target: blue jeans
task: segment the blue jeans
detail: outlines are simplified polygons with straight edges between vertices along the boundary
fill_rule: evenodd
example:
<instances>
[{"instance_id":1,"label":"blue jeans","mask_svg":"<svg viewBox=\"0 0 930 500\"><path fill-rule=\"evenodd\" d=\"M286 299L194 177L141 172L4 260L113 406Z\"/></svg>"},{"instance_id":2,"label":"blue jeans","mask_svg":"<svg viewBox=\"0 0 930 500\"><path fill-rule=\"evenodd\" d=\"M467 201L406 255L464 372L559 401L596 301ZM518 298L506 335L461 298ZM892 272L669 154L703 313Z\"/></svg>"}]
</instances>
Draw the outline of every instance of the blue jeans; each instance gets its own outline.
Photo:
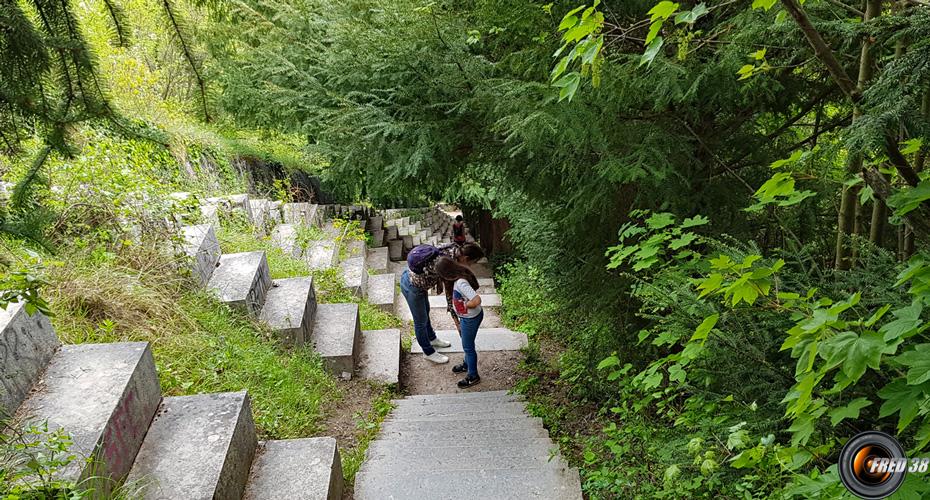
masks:
<instances>
[{"instance_id":1,"label":"blue jeans","mask_svg":"<svg viewBox=\"0 0 930 500\"><path fill-rule=\"evenodd\" d=\"M424 354L429 355L436 351L429 342L436 339L436 334L431 324L429 314L430 308L428 292L415 286L410 282L409 275L409 270L404 270L401 277L400 284L401 291L406 300L413 318L415 335L418 343L422 349Z\"/></svg>"},{"instance_id":2,"label":"blue jeans","mask_svg":"<svg viewBox=\"0 0 930 500\"><path fill-rule=\"evenodd\" d=\"M467 367L467 374L470 379L478 376L477 365L478 360L475 345L475 341L478 330L483 319L483 309L475 318L460 318L461 338L464 354L464 361Z\"/></svg>"}]
</instances>

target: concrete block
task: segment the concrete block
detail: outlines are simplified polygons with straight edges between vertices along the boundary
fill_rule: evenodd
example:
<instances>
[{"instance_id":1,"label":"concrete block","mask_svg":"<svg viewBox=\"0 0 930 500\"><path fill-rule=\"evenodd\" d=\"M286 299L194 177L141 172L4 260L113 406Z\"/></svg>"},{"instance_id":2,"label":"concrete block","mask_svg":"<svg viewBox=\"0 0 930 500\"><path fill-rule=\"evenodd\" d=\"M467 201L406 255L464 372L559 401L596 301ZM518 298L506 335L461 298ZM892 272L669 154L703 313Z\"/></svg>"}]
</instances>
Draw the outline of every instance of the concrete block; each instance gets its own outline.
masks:
<instances>
[{"instance_id":1,"label":"concrete block","mask_svg":"<svg viewBox=\"0 0 930 500\"><path fill-rule=\"evenodd\" d=\"M40 373L45 369L60 345L59 340L48 318L44 315L38 312L31 316L26 313L23 303L12 303L0 310L0 415L11 415L23 402Z\"/></svg>"},{"instance_id":2,"label":"concrete block","mask_svg":"<svg viewBox=\"0 0 930 500\"><path fill-rule=\"evenodd\" d=\"M389 274L373 275L367 277L367 297L368 303L373 305L386 312L390 313L394 313L394 303L397 292L394 273Z\"/></svg>"},{"instance_id":3,"label":"concrete block","mask_svg":"<svg viewBox=\"0 0 930 500\"><path fill-rule=\"evenodd\" d=\"M90 477L122 479L128 474L161 399L161 392L152 354L148 342L68 345L61 348L35 385L35 389L19 408L13 420L19 423L32 422L48 422L50 429L64 429L72 438L73 444L69 451L79 458L59 471L56 477L67 480L76 480ZM92 468L82 459L95 458Z\"/></svg>"},{"instance_id":4,"label":"concrete block","mask_svg":"<svg viewBox=\"0 0 930 500\"><path fill-rule=\"evenodd\" d=\"M356 358L361 340L361 333L358 308L358 304L318 304L309 344L320 354L326 367L329 371L338 375L344 373L353 374Z\"/></svg>"},{"instance_id":5,"label":"concrete block","mask_svg":"<svg viewBox=\"0 0 930 500\"><path fill-rule=\"evenodd\" d=\"M350 257L367 257L367 246L365 241L359 240L351 240L346 244L346 248Z\"/></svg>"},{"instance_id":6,"label":"concrete block","mask_svg":"<svg viewBox=\"0 0 930 500\"><path fill-rule=\"evenodd\" d=\"M398 239L399 235L398 232L398 228L394 226L391 226L386 229L385 237L387 241Z\"/></svg>"},{"instance_id":7,"label":"concrete block","mask_svg":"<svg viewBox=\"0 0 930 500\"><path fill-rule=\"evenodd\" d=\"M382 230L384 222L383 216L376 215L369 218L367 225L368 230L373 231L378 230Z\"/></svg>"},{"instance_id":8,"label":"concrete block","mask_svg":"<svg viewBox=\"0 0 930 500\"><path fill-rule=\"evenodd\" d=\"M517 332L504 328L480 328L475 341L477 351L517 351L527 346L528 342L525 334ZM451 342L452 347L436 349L440 352L463 352L458 332L454 330L439 330L436 337ZM415 341L411 348L411 353L422 353L422 350Z\"/></svg>"},{"instance_id":9,"label":"concrete block","mask_svg":"<svg viewBox=\"0 0 930 500\"><path fill-rule=\"evenodd\" d=\"M315 225L318 220L316 213L318 209L317 205L313 205L309 203L283 203L282 208L285 223L307 225Z\"/></svg>"},{"instance_id":10,"label":"concrete block","mask_svg":"<svg viewBox=\"0 0 930 500\"><path fill-rule=\"evenodd\" d=\"M369 269L376 272L382 272L387 271L389 259L389 247L378 247L367 249L366 267Z\"/></svg>"},{"instance_id":11,"label":"concrete block","mask_svg":"<svg viewBox=\"0 0 930 500\"><path fill-rule=\"evenodd\" d=\"M367 289L367 284L369 276L367 271L364 257L352 257L340 263L341 274L346 287L355 295L361 297L365 296Z\"/></svg>"},{"instance_id":12,"label":"concrete block","mask_svg":"<svg viewBox=\"0 0 930 500\"><path fill-rule=\"evenodd\" d=\"M207 224L211 224L215 226L219 226L219 209L217 205L213 204L205 204L200 206L200 219L203 223Z\"/></svg>"},{"instance_id":13,"label":"concrete block","mask_svg":"<svg viewBox=\"0 0 930 500\"><path fill-rule=\"evenodd\" d=\"M371 235L372 247L380 247L384 246L385 242L385 230L372 230Z\"/></svg>"},{"instance_id":14,"label":"concrete block","mask_svg":"<svg viewBox=\"0 0 930 500\"><path fill-rule=\"evenodd\" d=\"M252 224L257 229L260 234L266 234L271 225L269 221L270 209L270 202L265 199L251 199L249 202L251 212L253 217Z\"/></svg>"},{"instance_id":15,"label":"concrete block","mask_svg":"<svg viewBox=\"0 0 930 500\"><path fill-rule=\"evenodd\" d=\"M263 251L223 255L208 284L208 289L212 290L221 301L257 317L264 303L267 291L271 284L270 274L266 257Z\"/></svg>"},{"instance_id":16,"label":"concrete block","mask_svg":"<svg viewBox=\"0 0 930 500\"><path fill-rule=\"evenodd\" d=\"M301 254L301 250L297 242L297 229L294 223L287 223L278 225L274 228L271 234L271 241L287 255L295 258L299 258Z\"/></svg>"},{"instance_id":17,"label":"concrete block","mask_svg":"<svg viewBox=\"0 0 930 500\"><path fill-rule=\"evenodd\" d=\"M401 237L402 245L404 252L408 252L413 249L416 245L414 243L414 237L410 235L405 235Z\"/></svg>"},{"instance_id":18,"label":"concrete block","mask_svg":"<svg viewBox=\"0 0 930 500\"><path fill-rule=\"evenodd\" d=\"M301 347L312 332L313 324L313 318L316 308L316 297L312 277L299 277L284 279L274 280L267 294L264 306L261 311L260 319L271 327L286 345Z\"/></svg>"},{"instance_id":19,"label":"concrete block","mask_svg":"<svg viewBox=\"0 0 930 500\"><path fill-rule=\"evenodd\" d=\"M399 378L401 351L401 332L397 329L388 329L386 330L367 330L362 332L360 350L358 357L358 372L360 377L371 380L375 380L387 384L398 384Z\"/></svg>"},{"instance_id":20,"label":"concrete block","mask_svg":"<svg viewBox=\"0 0 930 500\"><path fill-rule=\"evenodd\" d=\"M240 212L249 222L254 222L254 217L252 213L248 194L237 194L223 197L217 197L207 198L205 204L215 206L218 210L228 213Z\"/></svg>"},{"instance_id":21,"label":"concrete block","mask_svg":"<svg viewBox=\"0 0 930 500\"><path fill-rule=\"evenodd\" d=\"M392 239L394 240L388 240L388 252L390 260L396 262L403 260L403 240Z\"/></svg>"},{"instance_id":22,"label":"concrete block","mask_svg":"<svg viewBox=\"0 0 930 500\"><path fill-rule=\"evenodd\" d=\"M340 457L335 439L328 437L311 438L270 441L260 443L252 464L249 479L243 500L277 500L282 499L305 500L342 500L344 483Z\"/></svg>"},{"instance_id":23,"label":"concrete block","mask_svg":"<svg viewBox=\"0 0 930 500\"><path fill-rule=\"evenodd\" d=\"M240 498L244 491L257 441L248 394L243 392L221 393L165 398L157 411L127 480L149 484L142 497L146 499L225 499Z\"/></svg>"},{"instance_id":24,"label":"concrete block","mask_svg":"<svg viewBox=\"0 0 930 500\"><path fill-rule=\"evenodd\" d=\"M191 270L192 274L202 286L207 284L219 262L222 252L212 224L200 224L202 225L186 226L182 228L183 245L185 253L191 260Z\"/></svg>"},{"instance_id":25,"label":"concrete block","mask_svg":"<svg viewBox=\"0 0 930 500\"><path fill-rule=\"evenodd\" d=\"M329 240L315 241L309 246L305 253L305 259L311 269L326 269L335 266L338 262L338 246L335 241Z\"/></svg>"},{"instance_id":26,"label":"concrete block","mask_svg":"<svg viewBox=\"0 0 930 500\"><path fill-rule=\"evenodd\" d=\"M418 234L415 234L411 237L412 241L411 240L412 247L420 246L423 242L422 238L419 232Z\"/></svg>"}]
</instances>

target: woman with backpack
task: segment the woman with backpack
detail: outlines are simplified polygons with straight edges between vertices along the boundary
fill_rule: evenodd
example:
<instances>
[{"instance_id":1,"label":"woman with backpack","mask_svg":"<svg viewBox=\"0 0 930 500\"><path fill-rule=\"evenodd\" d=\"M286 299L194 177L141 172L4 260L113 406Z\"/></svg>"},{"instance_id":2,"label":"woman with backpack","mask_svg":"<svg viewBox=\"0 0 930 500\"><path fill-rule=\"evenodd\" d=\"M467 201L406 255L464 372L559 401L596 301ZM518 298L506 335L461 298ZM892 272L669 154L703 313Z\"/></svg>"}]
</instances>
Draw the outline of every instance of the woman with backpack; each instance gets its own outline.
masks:
<instances>
[{"instance_id":1,"label":"woman with backpack","mask_svg":"<svg viewBox=\"0 0 930 500\"><path fill-rule=\"evenodd\" d=\"M441 348L450 347L451 343L437 338L430 321L430 308L428 292L433 288L445 293L448 311L454 313L452 302L453 284L442 279L436 270L436 265L440 259L449 259L465 266L470 265L484 257L484 253L478 245L468 244L461 247L447 245L439 248L429 245L420 245L411 250L407 257L408 268L401 274L400 287L413 317L415 336L427 360L439 364L448 363L448 357L436 351L436 347Z\"/></svg>"}]
</instances>

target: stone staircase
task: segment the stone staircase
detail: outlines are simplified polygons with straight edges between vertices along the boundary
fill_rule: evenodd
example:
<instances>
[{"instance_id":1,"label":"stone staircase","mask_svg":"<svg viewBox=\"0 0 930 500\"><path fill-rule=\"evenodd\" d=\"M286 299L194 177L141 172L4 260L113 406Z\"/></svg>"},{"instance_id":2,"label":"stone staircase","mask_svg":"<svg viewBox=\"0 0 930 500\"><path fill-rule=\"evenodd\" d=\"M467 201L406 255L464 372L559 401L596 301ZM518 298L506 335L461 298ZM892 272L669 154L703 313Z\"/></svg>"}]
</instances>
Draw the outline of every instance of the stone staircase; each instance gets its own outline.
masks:
<instances>
[{"instance_id":1,"label":"stone staircase","mask_svg":"<svg viewBox=\"0 0 930 500\"><path fill-rule=\"evenodd\" d=\"M358 304L317 304L312 276L272 280L266 256L262 251L224 254L217 239L213 221L209 223L183 227L181 231L192 274L223 302L260 320L272 328L284 344L297 347L310 346L321 356L327 369L345 380L357 374L374 374L377 381L395 383L399 380L400 354L400 331L395 329L370 334L361 331ZM387 273L387 247L367 249L365 242L356 240L340 245L341 234L326 217L334 216L360 218L377 232L376 223L382 219L363 207L322 206L306 203L284 203L249 199L248 195L233 195L226 197L208 198L200 207L201 215L207 213L218 223L221 217L242 217L270 236L272 242L288 256L306 261L311 268L322 269L338 266L346 287L359 297L369 296L370 280L373 286L374 305L391 312L396 288L393 275L368 275L373 266ZM312 229L325 236L302 247L299 232ZM362 369L359 359L378 364L378 370ZM182 194L175 194L179 198L188 198Z\"/></svg>"},{"instance_id":2,"label":"stone staircase","mask_svg":"<svg viewBox=\"0 0 930 500\"><path fill-rule=\"evenodd\" d=\"M70 450L77 458L57 474L63 480L87 480L102 495L116 482L127 479L144 488L143 499L205 499L263 498L341 499L343 480L335 439L326 437L258 443L247 393L239 392L163 398L150 346L147 342L61 345L47 318L40 313L28 316L22 304L12 304L0 312L0 381L0 412L12 415L16 424L47 423L50 430L64 429L74 440Z\"/></svg>"},{"instance_id":3,"label":"stone staircase","mask_svg":"<svg viewBox=\"0 0 930 500\"><path fill-rule=\"evenodd\" d=\"M369 445L364 463L356 476L354 494L356 500L442 499L447 500L479 498L569 500L582 498L578 472L566 465L539 419L528 416L521 398L500 391L445 395L411 396L394 402L396 407L382 425L379 437Z\"/></svg>"},{"instance_id":4,"label":"stone staircase","mask_svg":"<svg viewBox=\"0 0 930 500\"><path fill-rule=\"evenodd\" d=\"M79 458L61 473L63 479L92 479L102 493L116 481L140 481L146 499L281 499L336 499L344 497L341 462L335 439L327 437L258 442L247 392L162 397L150 344L139 342L62 346L44 315L27 316L21 305L13 304L0 312L0 410L13 415L16 423L47 421L51 429L63 428L75 441L71 451ZM386 210L380 215L360 206L289 204L236 195L206 199L196 207L200 224L178 228L193 278L224 302L267 324L285 345L315 349L329 371L344 378L356 376L389 384L400 382L400 330L361 331L358 304L318 304L312 276L272 280L265 252L223 253L215 232L222 219L234 217L247 221L286 253L316 269L337 268L351 290L377 307L409 319L409 311L395 284L406 252L420 243L442 244L450 241L453 216L439 209ZM409 397L399 401L372 444L356 477L355 499L454 499L467 497L581 499L578 472L566 466L539 420L528 416L521 398L500 392L470 392L458 394ZM491 279L481 278L487 319L477 338L478 351L518 350L527 345L526 335L501 328L495 312L500 303ZM338 231L327 219L333 217L363 219L374 247L357 242L342 247ZM462 352L457 333L449 327L436 333L454 344L443 352ZM298 234L311 226L326 236L303 247ZM449 319L443 297L431 297L432 317ZM423 355L414 341L410 355ZM171 197L190 200L185 192Z\"/></svg>"}]
</instances>

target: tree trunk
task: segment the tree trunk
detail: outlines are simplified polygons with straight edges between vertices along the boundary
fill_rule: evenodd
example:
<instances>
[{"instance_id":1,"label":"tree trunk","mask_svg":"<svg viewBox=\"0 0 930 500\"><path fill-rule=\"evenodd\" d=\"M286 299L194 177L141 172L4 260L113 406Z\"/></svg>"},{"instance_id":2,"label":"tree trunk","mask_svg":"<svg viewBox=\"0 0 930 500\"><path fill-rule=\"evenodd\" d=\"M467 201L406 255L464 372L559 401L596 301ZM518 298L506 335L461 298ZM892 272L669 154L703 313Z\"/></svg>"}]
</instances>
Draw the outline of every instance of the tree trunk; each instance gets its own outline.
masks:
<instances>
[{"instance_id":1,"label":"tree trunk","mask_svg":"<svg viewBox=\"0 0 930 500\"><path fill-rule=\"evenodd\" d=\"M855 228L855 221L856 207L858 200L858 186L844 186L838 218L835 255L835 268L841 270L851 269L852 264L851 235ZM872 78L873 68L872 39L864 38L862 42L859 64L858 82L855 91L849 93L853 95L860 95L868 81ZM881 0L867 0L862 22L866 22L880 15ZM862 169L862 155L857 152L849 155L846 167L847 174L858 175ZM861 116L861 109L856 104L852 119L854 123Z\"/></svg>"}]
</instances>

